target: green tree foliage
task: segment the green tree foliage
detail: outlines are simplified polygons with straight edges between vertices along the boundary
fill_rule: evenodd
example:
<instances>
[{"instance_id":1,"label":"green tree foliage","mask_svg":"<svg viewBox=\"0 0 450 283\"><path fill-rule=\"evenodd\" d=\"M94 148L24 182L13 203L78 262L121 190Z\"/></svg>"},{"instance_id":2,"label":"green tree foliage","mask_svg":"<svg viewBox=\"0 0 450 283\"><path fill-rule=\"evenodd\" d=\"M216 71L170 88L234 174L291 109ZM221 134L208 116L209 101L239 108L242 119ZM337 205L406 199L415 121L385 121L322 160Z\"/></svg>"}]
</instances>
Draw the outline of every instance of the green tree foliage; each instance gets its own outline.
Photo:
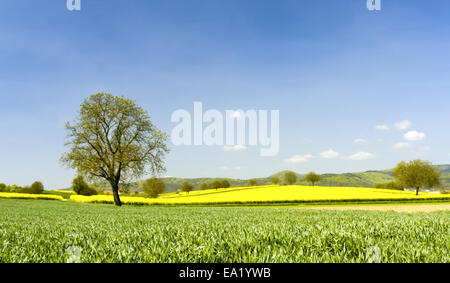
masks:
<instances>
[{"instance_id":1,"label":"green tree foliage","mask_svg":"<svg viewBox=\"0 0 450 283\"><path fill-rule=\"evenodd\" d=\"M186 192L187 192L187 194L194 189L194 186L188 182L185 181L182 186L181 191Z\"/></svg>"},{"instance_id":2,"label":"green tree foliage","mask_svg":"<svg viewBox=\"0 0 450 283\"><path fill-rule=\"evenodd\" d=\"M294 172L290 171L288 171L284 173L284 179L285 183L289 185L293 185L297 180L297 176Z\"/></svg>"},{"instance_id":3,"label":"green tree foliage","mask_svg":"<svg viewBox=\"0 0 450 283\"><path fill-rule=\"evenodd\" d=\"M221 181L217 181L217 180L212 182L208 185L210 189L216 189L216 190L223 187L221 186L223 185Z\"/></svg>"},{"instance_id":4,"label":"green tree foliage","mask_svg":"<svg viewBox=\"0 0 450 283\"><path fill-rule=\"evenodd\" d=\"M252 179L248 180L248 181L247 185L250 186L256 186L257 185L257 181L255 179Z\"/></svg>"},{"instance_id":5,"label":"green tree foliage","mask_svg":"<svg viewBox=\"0 0 450 283\"><path fill-rule=\"evenodd\" d=\"M89 186L85 181L83 177L82 176L78 176L73 180L72 185L72 189L76 194L80 195L89 196L93 195L97 195L97 191Z\"/></svg>"},{"instance_id":6,"label":"green tree foliage","mask_svg":"<svg viewBox=\"0 0 450 283\"><path fill-rule=\"evenodd\" d=\"M227 180L222 180L221 183L222 183L221 188L229 188L231 185L229 181Z\"/></svg>"},{"instance_id":7,"label":"green tree foliage","mask_svg":"<svg viewBox=\"0 0 450 283\"><path fill-rule=\"evenodd\" d=\"M277 177L272 177L271 180L272 184L275 185L279 185L280 183L280 179Z\"/></svg>"},{"instance_id":8,"label":"green tree foliage","mask_svg":"<svg viewBox=\"0 0 450 283\"><path fill-rule=\"evenodd\" d=\"M70 147L69 151L62 156L61 160L73 169L93 180L106 180L111 186L113 192L115 204L120 206L119 185L124 180L141 177L146 173L157 175L165 170L163 159L169 150L166 145L167 135L153 125L147 112L132 100L103 93L98 93L85 99L80 108L79 115L73 124L67 123L66 128L68 132L68 141L66 145Z\"/></svg>"},{"instance_id":9,"label":"green tree foliage","mask_svg":"<svg viewBox=\"0 0 450 283\"><path fill-rule=\"evenodd\" d=\"M416 195L418 195L420 188L425 187L431 187L438 186L440 183L439 177L440 178L439 170L433 167L430 162L419 160L415 160L407 162L404 161L400 162L394 170L393 173L397 183L406 188L416 188Z\"/></svg>"},{"instance_id":10,"label":"green tree foliage","mask_svg":"<svg viewBox=\"0 0 450 283\"><path fill-rule=\"evenodd\" d=\"M376 183L375 188L384 189L401 190L405 189L400 185L398 183L393 181L394 182L391 182L383 184L377 184Z\"/></svg>"},{"instance_id":11,"label":"green tree foliage","mask_svg":"<svg viewBox=\"0 0 450 283\"><path fill-rule=\"evenodd\" d=\"M207 190L208 188L208 184L204 182L200 184L199 187L200 190Z\"/></svg>"},{"instance_id":12,"label":"green tree foliage","mask_svg":"<svg viewBox=\"0 0 450 283\"><path fill-rule=\"evenodd\" d=\"M23 187L19 186L15 184L11 185L13 186L8 186L7 189L8 192L17 193L25 193L25 190L27 190Z\"/></svg>"},{"instance_id":13,"label":"green tree foliage","mask_svg":"<svg viewBox=\"0 0 450 283\"><path fill-rule=\"evenodd\" d=\"M34 194L40 194L44 192L44 185L39 181L37 181L33 183L29 189L29 193Z\"/></svg>"},{"instance_id":14,"label":"green tree foliage","mask_svg":"<svg viewBox=\"0 0 450 283\"><path fill-rule=\"evenodd\" d=\"M312 184L314 187L315 183L319 182L321 177L320 175L315 173L316 172L311 172L309 173L308 173L305 177L307 181L312 183Z\"/></svg>"},{"instance_id":15,"label":"green tree foliage","mask_svg":"<svg viewBox=\"0 0 450 283\"><path fill-rule=\"evenodd\" d=\"M142 184L142 188L146 195L147 195L152 198L156 198L165 191L165 184L163 180L159 178L152 178L145 180Z\"/></svg>"},{"instance_id":16,"label":"green tree foliage","mask_svg":"<svg viewBox=\"0 0 450 283\"><path fill-rule=\"evenodd\" d=\"M7 188L6 184L2 183L0 183L0 192L7 192Z\"/></svg>"}]
</instances>

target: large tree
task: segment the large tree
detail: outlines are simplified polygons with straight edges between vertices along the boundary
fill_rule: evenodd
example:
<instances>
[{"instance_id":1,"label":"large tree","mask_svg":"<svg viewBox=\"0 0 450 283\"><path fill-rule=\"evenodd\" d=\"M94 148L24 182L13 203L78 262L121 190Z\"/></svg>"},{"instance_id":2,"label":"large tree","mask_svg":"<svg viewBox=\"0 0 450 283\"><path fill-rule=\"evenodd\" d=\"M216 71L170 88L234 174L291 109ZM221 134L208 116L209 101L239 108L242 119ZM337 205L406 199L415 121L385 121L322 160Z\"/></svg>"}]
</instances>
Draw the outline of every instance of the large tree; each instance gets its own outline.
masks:
<instances>
[{"instance_id":1,"label":"large tree","mask_svg":"<svg viewBox=\"0 0 450 283\"><path fill-rule=\"evenodd\" d=\"M312 187L313 185L314 187L315 183L319 182L321 177L320 175L315 173L316 172L311 172L307 174L305 178L306 178L307 181L312 183Z\"/></svg>"},{"instance_id":2,"label":"large tree","mask_svg":"<svg viewBox=\"0 0 450 283\"><path fill-rule=\"evenodd\" d=\"M430 162L419 160L415 160L408 162L400 162L394 170L393 174L396 179L396 182L401 185L405 188L416 188L416 195L418 195L420 188L425 187L432 187L440 185L440 176L438 168L434 168Z\"/></svg>"},{"instance_id":3,"label":"large tree","mask_svg":"<svg viewBox=\"0 0 450 283\"><path fill-rule=\"evenodd\" d=\"M103 93L98 93L85 99L81 106L78 116L74 122L65 124L68 132L68 141L65 145L70 147L69 151L62 156L62 161L72 168L77 170L79 174L84 175L90 179L104 179L111 185L114 197L114 201L117 206L121 205L119 194L119 185L123 182L135 178L141 177L147 173L158 175L165 171L164 158L168 152L167 141L167 135L153 125L147 112L132 100Z\"/></svg>"}]
</instances>

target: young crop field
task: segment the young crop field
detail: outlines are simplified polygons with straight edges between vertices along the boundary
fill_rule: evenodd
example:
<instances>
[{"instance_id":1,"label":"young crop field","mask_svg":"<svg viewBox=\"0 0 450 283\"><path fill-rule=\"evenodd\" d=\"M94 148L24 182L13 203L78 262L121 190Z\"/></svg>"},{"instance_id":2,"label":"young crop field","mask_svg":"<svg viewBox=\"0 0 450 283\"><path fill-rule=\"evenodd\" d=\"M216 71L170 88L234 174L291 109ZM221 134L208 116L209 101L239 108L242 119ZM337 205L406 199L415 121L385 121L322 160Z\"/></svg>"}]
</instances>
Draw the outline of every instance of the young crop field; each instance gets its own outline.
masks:
<instances>
[{"instance_id":1,"label":"young crop field","mask_svg":"<svg viewBox=\"0 0 450 283\"><path fill-rule=\"evenodd\" d=\"M139 197L127 197L125 196L121 198L124 204L200 204L229 204L274 203L303 203L326 202L345 202L368 201L407 201L430 200L450 200L450 194L420 193L417 197L414 192L395 190L352 187L321 187L299 186L261 186L259 187L248 187L198 191L194 191L189 193L174 193L164 194L155 199ZM77 202L92 203L113 203L113 196L101 195L87 197L76 195L72 195L70 199Z\"/></svg>"},{"instance_id":2,"label":"young crop field","mask_svg":"<svg viewBox=\"0 0 450 283\"><path fill-rule=\"evenodd\" d=\"M290 208L234 207L225 208L215 207L115 206L103 204L90 204L71 202L36 200L0 199L0 262L66 262L73 259L71 251L79 251L79 262L148 262L217 263L330 262L367 262L374 259L381 262L450 262L449 220L450 212L417 213L413 214L388 212L358 211L324 211L302 210Z\"/></svg>"}]
</instances>

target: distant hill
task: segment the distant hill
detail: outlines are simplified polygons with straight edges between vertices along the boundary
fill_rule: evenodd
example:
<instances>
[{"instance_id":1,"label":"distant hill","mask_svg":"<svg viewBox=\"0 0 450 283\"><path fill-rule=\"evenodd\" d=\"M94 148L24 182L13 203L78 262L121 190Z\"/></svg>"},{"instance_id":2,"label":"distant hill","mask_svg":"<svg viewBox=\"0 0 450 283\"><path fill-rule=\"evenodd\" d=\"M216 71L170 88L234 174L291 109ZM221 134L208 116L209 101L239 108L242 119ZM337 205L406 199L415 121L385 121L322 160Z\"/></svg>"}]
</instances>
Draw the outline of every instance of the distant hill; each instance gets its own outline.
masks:
<instances>
[{"instance_id":1,"label":"distant hill","mask_svg":"<svg viewBox=\"0 0 450 283\"><path fill-rule=\"evenodd\" d=\"M381 184L390 182L394 180L391 168L390 170L370 171L354 173L332 174L322 174L320 182L316 185L321 186L352 187L373 187L377 184ZM182 183L186 181L194 185L196 191L202 182L209 183L218 180L228 180L232 187L241 187L247 185L248 180L227 178L182 178L168 177L163 179L166 185L166 192L175 192L182 187ZM440 168L442 189L450 190L450 165L438 165L434 167ZM268 177L262 178L254 178L257 182L258 185L267 185L271 184L272 177L278 177L282 182L285 171L281 171ZM305 174L296 173L298 178L297 184L302 185L310 185L305 179ZM140 190L138 182L131 185L132 190ZM105 190L111 190L108 186Z\"/></svg>"},{"instance_id":2,"label":"distant hill","mask_svg":"<svg viewBox=\"0 0 450 283\"><path fill-rule=\"evenodd\" d=\"M349 187L373 187L377 184L381 184L390 182L394 180L391 168L390 170L370 171L354 173L332 174L322 174L320 182L316 185L323 186L334 186L338 187L342 186ZM204 182L210 183L216 180L228 180L233 187L238 187L245 186L249 180L226 178L195 178L191 179L187 178L171 178L164 178L167 192L174 192L181 188L184 181L187 181L192 184L198 189L199 185ZM450 165L438 165L441 175L442 189L450 189ZM267 185L271 184L272 177L278 177L282 182L285 171L281 171L271 176L264 178L253 178L258 181L258 185ZM297 185L310 185L305 179L305 174L296 173L298 177Z\"/></svg>"}]
</instances>

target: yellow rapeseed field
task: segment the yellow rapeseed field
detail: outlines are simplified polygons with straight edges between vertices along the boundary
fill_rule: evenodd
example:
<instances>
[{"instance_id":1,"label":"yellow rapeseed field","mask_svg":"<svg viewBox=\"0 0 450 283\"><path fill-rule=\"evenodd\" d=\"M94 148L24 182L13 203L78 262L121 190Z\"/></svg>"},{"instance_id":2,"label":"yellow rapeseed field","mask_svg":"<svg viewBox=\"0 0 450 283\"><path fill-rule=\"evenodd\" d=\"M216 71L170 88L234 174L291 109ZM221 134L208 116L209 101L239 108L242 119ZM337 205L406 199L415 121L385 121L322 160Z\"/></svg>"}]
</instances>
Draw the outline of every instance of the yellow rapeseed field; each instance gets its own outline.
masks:
<instances>
[{"instance_id":1,"label":"yellow rapeseed field","mask_svg":"<svg viewBox=\"0 0 450 283\"><path fill-rule=\"evenodd\" d=\"M37 194L30 194L18 193L14 193L0 192L0 198L15 199L36 199L55 200L63 200L65 199L61 196L57 195Z\"/></svg>"},{"instance_id":2,"label":"yellow rapeseed field","mask_svg":"<svg viewBox=\"0 0 450 283\"><path fill-rule=\"evenodd\" d=\"M62 190L54 190L53 192L63 193L70 194L74 194L76 193L72 191Z\"/></svg>"},{"instance_id":3,"label":"yellow rapeseed field","mask_svg":"<svg viewBox=\"0 0 450 283\"><path fill-rule=\"evenodd\" d=\"M383 189L347 187L319 187L297 186L262 186L260 187L249 187L199 191L178 194L174 193L164 194L155 199L139 197L128 197L124 196L120 198L124 204L144 204L148 205L157 204L211 204L244 203L277 203L298 202L351 201L375 201L440 199L446 199L450 200L450 195L427 193L420 193L417 197L414 192ZM113 196L101 195L88 197L72 195L70 199L77 202L94 203L113 203Z\"/></svg>"}]
</instances>

